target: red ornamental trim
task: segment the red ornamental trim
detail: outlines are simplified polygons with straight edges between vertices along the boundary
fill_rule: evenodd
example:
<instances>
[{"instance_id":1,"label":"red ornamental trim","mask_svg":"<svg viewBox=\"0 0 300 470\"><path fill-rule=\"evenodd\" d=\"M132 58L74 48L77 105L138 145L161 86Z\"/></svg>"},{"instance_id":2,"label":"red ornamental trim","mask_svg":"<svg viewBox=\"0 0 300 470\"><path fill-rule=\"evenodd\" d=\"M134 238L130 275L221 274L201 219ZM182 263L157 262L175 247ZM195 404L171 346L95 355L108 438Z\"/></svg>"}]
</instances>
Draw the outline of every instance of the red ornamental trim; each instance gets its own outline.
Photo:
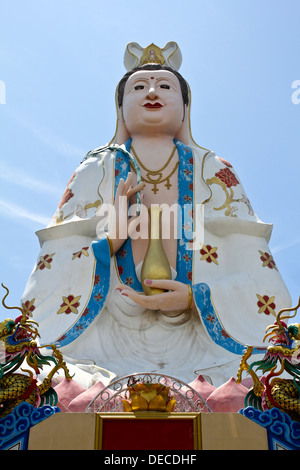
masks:
<instances>
[{"instance_id":1,"label":"red ornamental trim","mask_svg":"<svg viewBox=\"0 0 300 470\"><path fill-rule=\"evenodd\" d=\"M258 299L257 305L259 308L258 312L259 314L263 313L267 315L273 314L272 315L276 316L275 307L276 309L276 304L274 303L275 297L274 295L270 297L266 295L262 296L258 294L256 294L256 295Z\"/></svg>"},{"instance_id":2,"label":"red ornamental trim","mask_svg":"<svg viewBox=\"0 0 300 470\"><path fill-rule=\"evenodd\" d=\"M130 286L131 285L133 284L133 278L131 277L127 277L125 281L125 284Z\"/></svg>"},{"instance_id":3,"label":"red ornamental trim","mask_svg":"<svg viewBox=\"0 0 300 470\"><path fill-rule=\"evenodd\" d=\"M194 243L193 240L189 240L187 243L188 247L187 246L188 250L193 250Z\"/></svg>"},{"instance_id":4,"label":"red ornamental trim","mask_svg":"<svg viewBox=\"0 0 300 470\"><path fill-rule=\"evenodd\" d=\"M259 250L260 256L261 254L260 258L263 263L262 264L263 267L269 267L267 268L278 270L272 255L271 254L267 252L263 252Z\"/></svg>"},{"instance_id":5,"label":"red ornamental trim","mask_svg":"<svg viewBox=\"0 0 300 470\"><path fill-rule=\"evenodd\" d=\"M221 332L222 337L226 338L225 339L229 338L229 334L225 331L227 330L222 329Z\"/></svg>"},{"instance_id":6,"label":"red ornamental trim","mask_svg":"<svg viewBox=\"0 0 300 470\"><path fill-rule=\"evenodd\" d=\"M103 299L103 296L99 293L95 295L94 294L94 299L97 301L99 301Z\"/></svg>"},{"instance_id":7,"label":"red ornamental trim","mask_svg":"<svg viewBox=\"0 0 300 470\"><path fill-rule=\"evenodd\" d=\"M85 309L82 315L84 317L88 315L90 310L89 308L85 308Z\"/></svg>"},{"instance_id":8,"label":"red ornamental trim","mask_svg":"<svg viewBox=\"0 0 300 470\"><path fill-rule=\"evenodd\" d=\"M73 197L75 196L70 188L66 188L66 189L63 195L60 203L58 207L60 209Z\"/></svg>"},{"instance_id":9,"label":"red ornamental trim","mask_svg":"<svg viewBox=\"0 0 300 470\"><path fill-rule=\"evenodd\" d=\"M56 254L54 253L50 254L46 254L42 256L41 255L37 264L36 270L40 269L41 270L46 269L44 268L51 269L51 264L53 260L53 256Z\"/></svg>"},{"instance_id":10,"label":"red ornamental trim","mask_svg":"<svg viewBox=\"0 0 300 470\"><path fill-rule=\"evenodd\" d=\"M73 260L77 258L79 258L80 259L82 255L86 256L87 258L89 255L88 251L89 247L87 246L88 247L83 247L82 249L77 252L73 253L72 261Z\"/></svg>"},{"instance_id":11,"label":"red ornamental trim","mask_svg":"<svg viewBox=\"0 0 300 470\"><path fill-rule=\"evenodd\" d=\"M187 195L186 195L182 198L184 199L186 203L190 203L192 200L191 196Z\"/></svg>"},{"instance_id":12,"label":"red ornamental trim","mask_svg":"<svg viewBox=\"0 0 300 470\"><path fill-rule=\"evenodd\" d=\"M58 341L59 342L64 340L64 338L65 340L67 336L65 334L59 338Z\"/></svg>"},{"instance_id":13,"label":"red ornamental trim","mask_svg":"<svg viewBox=\"0 0 300 470\"><path fill-rule=\"evenodd\" d=\"M118 256L122 257L123 259L127 254L127 250L122 248L118 251Z\"/></svg>"},{"instance_id":14,"label":"red ornamental trim","mask_svg":"<svg viewBox=\"0 0 300 470\"><path fill-rule=\"evenodd\" d=\"M201 261L205 261L209 263L213 262L214 264L218 265L218 260L217 262L218 254L215 252L217 251L217 247L213 247L210 245L202 245L202 249L200 250L200 254L202 255L200 259Z\"/></svg>"},{"instance_id":15,"label":"red ornamental trim","mask_svg":"<svg viewBox=\"0 0 300 470\"><path fill-rule=\"evenodd\" d=\"M221 169L218 173L215 173L215 176L219 178L223 183L225 183L228 188L232 187L230 186L235 186L239 184L239 182L233 172L228 168L223 168L225 169Z\"/></svg>"},{"instance_id":16,"label":"red ornamental trim","mask_svg":"<svg viewBox=\"0 0 300 470\"><path fill-rule=\"evenodd\" d=\"M182 228L186 231L190 231L192 227L191 228L191 224L187 223L185 223Z\"/></svg>"},{"instance_id":17,"label":"red ornamental trim","mask_svg":"<svg viewBox=\"0 0 300 470\"><path fill-rule=\"evenodd\" d=\"M232 167L232 165L226 160L220 157L217 158L222 162L222 163L228 167Z\"/></svg>"},{"instance_id":18,"label":"red ornamental trim","mask_svg":"<svg viewBox=\"0 0 300 470\"><path fill-rule=\"evenodd\" d=\"M183 259L187 262L191 260L192 259L190 255L186 253L183 257Z\"/></svg>"},{"instance_id":19,"label":"red ornamental trim","mask_svg":"<svg viewBox=\"0 0 300 470\"><path fill-rule=\"evenodd\" d=\"M22 309L27 316L32 317L32 313L35 309L34 303L35 301L35 297L34 299L25 301L26 302L22 303Z\"/></svg>"},{"instance_id":20,"label":"red ornamental trim","mask_svg":"<svg viewBox=\"0 0 300 470\"><path fill-rule=\"evenodd\" d=\"M215 317L214 315L209 314L207 318L207 321L211 323L212 324L214 323L216 318Z\"/></svg>"},{"instance_id":21,"label":"red ornamental trim","mask_svg":"<svg viewBox=\"0 0 300 470\"><path fill-rule=\"evenodd\" d=\"M78 312L78 308L80 304L79 300L82 296L76 296L70 295L67 297L63 296L62 298L63 302L60 306L61 308L56 312L59 314L63 313L68 314L73 313L77 314Z\"/></svg>"}]
</instances>

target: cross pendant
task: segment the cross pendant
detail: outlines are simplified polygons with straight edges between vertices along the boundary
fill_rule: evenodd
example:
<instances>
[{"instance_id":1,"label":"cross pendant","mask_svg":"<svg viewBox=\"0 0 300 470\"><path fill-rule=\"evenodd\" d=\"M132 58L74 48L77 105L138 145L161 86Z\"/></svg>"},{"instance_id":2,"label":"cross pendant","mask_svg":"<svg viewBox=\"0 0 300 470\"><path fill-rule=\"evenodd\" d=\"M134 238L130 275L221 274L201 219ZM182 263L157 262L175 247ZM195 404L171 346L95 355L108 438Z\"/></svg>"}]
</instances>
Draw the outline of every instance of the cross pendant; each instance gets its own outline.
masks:
<instances>
[{"instance_id":1,"label":"cross pendant","mask_svg":"<svg viewBox=\"0 0 300 470\"><path fill-rule=\"evenodd\" d=\"M172 185L169 181L169 180L168 178L166 185L165 183L165 187L169 190Z\"/></svg>"}]
</instances>

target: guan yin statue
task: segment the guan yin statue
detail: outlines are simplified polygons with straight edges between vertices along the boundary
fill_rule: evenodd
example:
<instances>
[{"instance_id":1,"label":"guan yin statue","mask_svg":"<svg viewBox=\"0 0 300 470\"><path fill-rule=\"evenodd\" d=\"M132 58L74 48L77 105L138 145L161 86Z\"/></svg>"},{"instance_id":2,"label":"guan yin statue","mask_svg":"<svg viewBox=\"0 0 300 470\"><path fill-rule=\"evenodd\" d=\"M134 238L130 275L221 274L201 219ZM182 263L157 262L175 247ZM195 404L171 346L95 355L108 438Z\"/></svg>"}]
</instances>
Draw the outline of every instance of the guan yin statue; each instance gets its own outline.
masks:
<instances>
[{"instance_id":1,"label":"guan yin statue","mask_svg":"<svg viewBox=\"0 0 300 470\"><path fill-rule=\"evenodd\" d=\"M268 247L272 226L261 221L252 208L239 178L230 163L213 152L196 144L191 135L190 116L191 91L187 83L178 72L182 59L178 44L170 42L162 49L152 44L144 49L136 43L128 44L124 57L126 72L116 89L117 117L116 133L108 145L89 151L70 179L57 210L47 227L37 232L41 250L24 292L22 303L38 324L42 344L57 343L75 381L87 387L99 380L107 384L114 378L139 372L156 372L175 377L189 384L200 373L217 387L236 374L242 356L248 345L253 345L253 353L262 358L265 348L262 339L272 316L278 311L291 305L289 294Z\"/></svg>"}]
</instances>

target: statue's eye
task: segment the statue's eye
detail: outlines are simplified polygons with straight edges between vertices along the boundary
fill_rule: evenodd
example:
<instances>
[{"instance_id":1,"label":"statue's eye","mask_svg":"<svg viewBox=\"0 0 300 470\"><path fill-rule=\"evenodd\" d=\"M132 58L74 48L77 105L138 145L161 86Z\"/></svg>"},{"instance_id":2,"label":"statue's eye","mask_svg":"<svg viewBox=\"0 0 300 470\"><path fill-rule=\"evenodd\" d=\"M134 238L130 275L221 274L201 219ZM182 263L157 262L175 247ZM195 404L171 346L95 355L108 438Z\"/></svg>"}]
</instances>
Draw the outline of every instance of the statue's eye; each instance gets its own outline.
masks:
<instances>
[{"instance_id":1,"label":"statue's eye","mask_svg":"<svg viewBox=\"0 0 300 470\"><path fill-rule=\"evenodd\" d=\"M166 84L162 84L161 86L160 84L160 88L166 89L170 89L171 87L170 86Z\"/></svg>"},{"instance_id":2,"label":"statue's eye","mask_svg":"<svg viewBox=\"0 0 300 470\"><path fill-rule=\"evenodd\" d=\"M9 320L6 324L6 327L9 333L12 331L15 325L15 322L13 320Z\"/></svg>"},{"instance_id":3,"label":"statue's eye","mask_svg":"<svg viewBox=\"0 0 300 470\"><path fill-rule=\"evenodd\" d=\"M137 85L133 88L136 90L141 90L145 88L144 85Z\"/></svg>"}]
</instances>

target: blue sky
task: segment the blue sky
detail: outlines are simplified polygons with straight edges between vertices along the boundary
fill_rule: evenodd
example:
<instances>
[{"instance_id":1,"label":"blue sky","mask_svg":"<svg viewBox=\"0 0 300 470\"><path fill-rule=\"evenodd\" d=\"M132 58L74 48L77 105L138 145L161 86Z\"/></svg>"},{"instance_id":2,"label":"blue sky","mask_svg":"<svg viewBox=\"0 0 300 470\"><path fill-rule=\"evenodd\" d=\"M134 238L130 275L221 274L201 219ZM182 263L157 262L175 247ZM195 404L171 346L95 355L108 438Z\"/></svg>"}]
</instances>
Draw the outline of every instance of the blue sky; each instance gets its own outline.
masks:
<instances>
[{"instance_id":1,"label":"blue sky","mask_svg":"<svg viewBox=\"0 0 300 470\"><path fill-rule=\"evenodd\" d=\"M190 84L192 91L192 129L194 138L201 146L209 148L232 163L256 212L263 221L275 224L270 247L277 265L291 293L293 304L297 304L300 293L300 231L299 208L300 143L299 139L300 105L292 102L293 83L300 78L299 0L184 0L155 0L151 2L112 0L108 2L100 0L11 0L0 5L0 207L0 279L10 290L8 305L18 305L27 280L39 252L39 245L35 232L43 227L54 213L68 180L86 152L109 141L115 131L115 116L114 97L116 84L124 73L123 56L127 42L134 41L145 47L153 42L162 47L171 40L177 41L182 51L183 63L180 71ZM9 313L0 306L0 320Z\"/></svg>"}]
</instances>

